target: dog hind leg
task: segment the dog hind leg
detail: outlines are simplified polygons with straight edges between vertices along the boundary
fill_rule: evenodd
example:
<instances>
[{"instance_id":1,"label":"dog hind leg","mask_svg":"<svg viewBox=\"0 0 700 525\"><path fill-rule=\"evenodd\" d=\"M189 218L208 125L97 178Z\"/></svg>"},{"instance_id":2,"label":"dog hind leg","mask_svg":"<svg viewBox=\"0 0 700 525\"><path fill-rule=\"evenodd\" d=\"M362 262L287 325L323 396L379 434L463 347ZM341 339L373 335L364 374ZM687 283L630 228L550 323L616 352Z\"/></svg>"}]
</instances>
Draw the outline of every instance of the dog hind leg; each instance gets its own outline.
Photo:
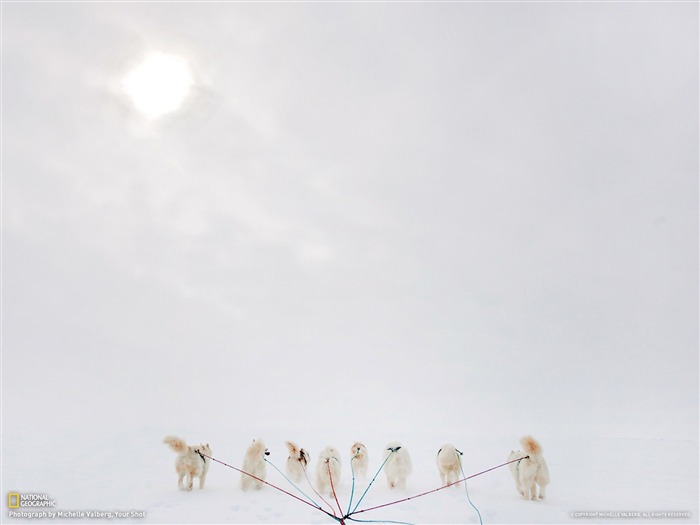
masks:
<instances>
[{"instance_id":1,"label":"dog hind leg","mask_svg":"<svg viewBox=\"0 0 700 525\"><path fill-rule=\"evenodd\" d=\"M185 473L183 472L178 472L179 477L178 480L178 487L180 490L184 490L183 479L185 475Z\"/></svg>"},{"instance_id":2,"label":"dog hind leg","mask_svg":"<svg viewBox=\"0 0 700 525\"><path fill-rule=\"evenodd\" d=\"M536 500L537 498L537 486L536 484L533 480L531 484L528 489L527 487L526 490L527 500Z\"/></svg>"}]
</instances>

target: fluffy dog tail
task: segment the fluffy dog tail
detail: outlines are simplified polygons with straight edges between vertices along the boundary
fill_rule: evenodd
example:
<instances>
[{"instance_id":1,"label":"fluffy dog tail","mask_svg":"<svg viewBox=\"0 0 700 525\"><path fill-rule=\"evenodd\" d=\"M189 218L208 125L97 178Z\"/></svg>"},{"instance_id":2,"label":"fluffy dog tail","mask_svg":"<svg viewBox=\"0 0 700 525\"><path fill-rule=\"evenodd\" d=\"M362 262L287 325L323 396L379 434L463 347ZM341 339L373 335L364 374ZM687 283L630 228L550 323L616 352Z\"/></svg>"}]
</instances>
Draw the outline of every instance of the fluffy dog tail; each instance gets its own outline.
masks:
<instances>
[{"instance_id":1,"label":"fluffy dog tail","mask_svg":"<svg viewBox=\"0 0 700 525\"><path fill-rule=\"evenodd\" d=\"M168 436L163 439L163 442L169 446L172 450L178 453L182 453L187 451L187 446L186 441L178 437L174 436Z\"/></svg>"},{"instance_id":2,"label":"fluffy dog tail","mask_svg":"<svg viewBox=\"0 0 700 525\"><path fill-rule=\"evenodd\" d=\"M536 439L528 435L523 437L519 440L526 454L535 457L542 455L542 447Z\"/></svg>"},{"instance_id":3,"label":"fluffy dog tail","mask_svg":"<svg viewBox=\"0 0 700 525\"><path fill-rule=\"evenodd\" d=\"M309 459L308 452L294 443L287 440L285 443L289 451L289 457L298 460L305 468L308 463Z\"/></svg>"}]
</instances>

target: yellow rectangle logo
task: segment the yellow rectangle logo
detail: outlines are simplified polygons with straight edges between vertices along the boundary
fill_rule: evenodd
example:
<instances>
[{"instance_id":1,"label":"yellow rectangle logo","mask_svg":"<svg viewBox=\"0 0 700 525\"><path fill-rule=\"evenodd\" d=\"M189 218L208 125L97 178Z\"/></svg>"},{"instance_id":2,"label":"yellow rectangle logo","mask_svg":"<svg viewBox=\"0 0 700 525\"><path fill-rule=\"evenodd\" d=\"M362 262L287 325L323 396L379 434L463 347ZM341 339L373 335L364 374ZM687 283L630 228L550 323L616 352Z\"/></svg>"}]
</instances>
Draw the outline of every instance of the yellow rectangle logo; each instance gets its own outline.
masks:
<instances>
[{"instance_id":1,"label":"yellow rectangle logo","mask_svg":"<svg viewBox=\"0 0 700 525\"><path fill-rule=\"evenodd\" d=\"M20 494L18 493L8 493L8 507L12 509L21 507L20 506Z\"/></svg>"}]
</instances>

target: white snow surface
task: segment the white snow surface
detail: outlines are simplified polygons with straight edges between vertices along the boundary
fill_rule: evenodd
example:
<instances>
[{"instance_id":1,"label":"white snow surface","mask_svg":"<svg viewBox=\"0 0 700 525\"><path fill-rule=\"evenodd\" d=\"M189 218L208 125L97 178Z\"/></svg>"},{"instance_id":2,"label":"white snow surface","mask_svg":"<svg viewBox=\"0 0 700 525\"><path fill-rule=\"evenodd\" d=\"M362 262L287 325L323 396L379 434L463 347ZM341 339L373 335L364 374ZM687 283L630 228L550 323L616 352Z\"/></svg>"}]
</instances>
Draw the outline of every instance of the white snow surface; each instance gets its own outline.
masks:
<instances>
[{"instance_id":1,"label":"white snow surface","mask_svg":"<svg viewBox=\"0 0 700 525\"><path fill-rule=\"evenodd\" d=\"M388 428L362 426L350 416L345 427L325 428L322 418L307 417L307 425L289 431L272 427L246 430L224 415L207 426L171 428L155 427L107 432L92 425L88 417L70 434L35 433L21 435L13 431L4 440L3 480L6 490L46 494L57 501L57 510L94 510L113 513L111 519L32 519L36 523L262 523L336 523L324 513L268 486L258 491L243 492L239 487L241 474L216 462L211 465L205 488L200 491L197 480L192 493L177 489L173 452L161 442L165 434L173 432L187 438L189 443L210 442L214 458L240 468L244 452L253 436L264 439L271 453L268 460L283 471L286 454L285 439L293 439L310 451L312 458L308 473L312 482L318 453L329 443L344 452L341 478L337 491L338 501L346 514L351 492L349 447L356 438L366 441L370 455L369 479L357 479L354 494L355 504L380 466L385 443L398 437L411 454L414 466L405 490L390 490L381 471L357 511L414 496L441 486L434 456L443 442L451 442L464 452L463 463L467 477L503 463L511 449L518 448L518 437L480 438L468 430L468 417L464 417L465 433L446 436L439 428L417 425L415 429L397 436ZM552 478L545 501L523 501L517 493L507 465L468 480L469 495L486 523L698 523L697 489L698 443L690 440L620 439L598 437L562 438L540 436ZM353 515L358 520L400 521L415 524L450 523L480 523L461 484L394 505ZM267 481L304 499L275 469L268 465ZM647 518L642 513L672 512L690 513L684 518ZM115 512L147 512L145 519L118 519ZM298 487L322 507L327 508L304 480ZM573 512L608 512L607 518L582 518ZM620 518L618 513L634 513L634 518ZM323 495L339 514L334 500ZM4 523L24 521L4 517Z\"/></svg>"}]
</instances>

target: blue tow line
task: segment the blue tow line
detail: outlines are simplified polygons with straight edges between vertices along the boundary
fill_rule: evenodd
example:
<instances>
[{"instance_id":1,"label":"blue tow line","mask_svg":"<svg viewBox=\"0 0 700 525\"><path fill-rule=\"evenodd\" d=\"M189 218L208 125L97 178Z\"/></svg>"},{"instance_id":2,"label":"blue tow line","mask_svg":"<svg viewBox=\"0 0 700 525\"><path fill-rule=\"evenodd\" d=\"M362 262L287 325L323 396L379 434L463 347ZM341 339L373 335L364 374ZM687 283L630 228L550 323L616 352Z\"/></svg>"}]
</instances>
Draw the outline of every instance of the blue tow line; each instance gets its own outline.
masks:
<instances>
[{"instance_id":1,"label":"blue tow line","mask_svg":"<svg viewBox=\"0 0 700 525\"><path fill-rule=\"evenodd\" d=\"M391 451L377 471L373 478L366 489L353 509L352 513L355 513L361 502L376 479L382 469L388 460L395 451L391 449L387 449ZM353 475L353 484L354 482L354 473ZM347 515L351 514L349 511Z\"/></svg>"},{"instance_id":2,"label":"blue tow line","mask_svg":"<svg viewBox=\"0 0 700 525\"><path fill-rule=\"evenodd\" d=\"M467 483L465 479L464 484L467 497L467 498L470 504L476 512L479 518L480 525L483 525L483 521L480 512L476 506L475 506L470 497L469 494ZM462 473L462 477L466 479L466 476L463 469L460 455L458 453L458 458L460 466L460 469Z\"/></svg>"},{"instance_id":3,"label":"blue tow line","mask_svg":"<svg viewBox=\"0 0 700 525\"><path fill-rule=\"evenodd\" d=\"M367 520L357 519L352 517L379 474L388 460L395 451L394 449L389 449L390 453L381 465L351 512L350 510L354 496L355 482L355 477L354 468L351 460L352 483L351 492L348 509L344 518L339 518L331 516L338 521L342 519L347 519L359 523L386 523L400 525L414 525L407 522L384 520ZM284 477L286 481L307 498L313 504L320 508L318 504L295 484L271 462L264 458L266 463L270 464L274 469ZM484 525L481 514L470 498L466 479L464 482L465 490L469 503L476 512L479 518L480 525ZM458 459L463 478L466 478L463 468L460 455L458 453Z\"/></svg>"},{"instance_id":4,"label":"blue tow line","mask_svg":"<svg viewBox=\"0 0 700 525\"><path fill-rule=\"evenodd\" d=\"M272 466L275 470L285 478L290 485L291 485L299 492L303 495L312 503L317 507L321 508L321 506L303 491L294 483L271 462L265 458L263 458L265 462Z\"/></svg>"},{"instance_id":5,"label":"blue tow line","mask_svg":"<svg viewBox=\"0 0 700 525\"><path fill-rule=\"evenodd\" d=\"M386 520L363 520L354 518L350 515L356 511L362 500L389 458L395 451L394 449L388 449L390 453L380 467L351 513L350 509L352 506L352 501L354 496L355 480L355 475L352 460L354 456L351 460L352 483L351 490L350 501L348 505L348 510L346 514L346 519L360 523L385 523L401 525L414 525L410 523L405 522Z\"/></svg>"}]
</instances>

